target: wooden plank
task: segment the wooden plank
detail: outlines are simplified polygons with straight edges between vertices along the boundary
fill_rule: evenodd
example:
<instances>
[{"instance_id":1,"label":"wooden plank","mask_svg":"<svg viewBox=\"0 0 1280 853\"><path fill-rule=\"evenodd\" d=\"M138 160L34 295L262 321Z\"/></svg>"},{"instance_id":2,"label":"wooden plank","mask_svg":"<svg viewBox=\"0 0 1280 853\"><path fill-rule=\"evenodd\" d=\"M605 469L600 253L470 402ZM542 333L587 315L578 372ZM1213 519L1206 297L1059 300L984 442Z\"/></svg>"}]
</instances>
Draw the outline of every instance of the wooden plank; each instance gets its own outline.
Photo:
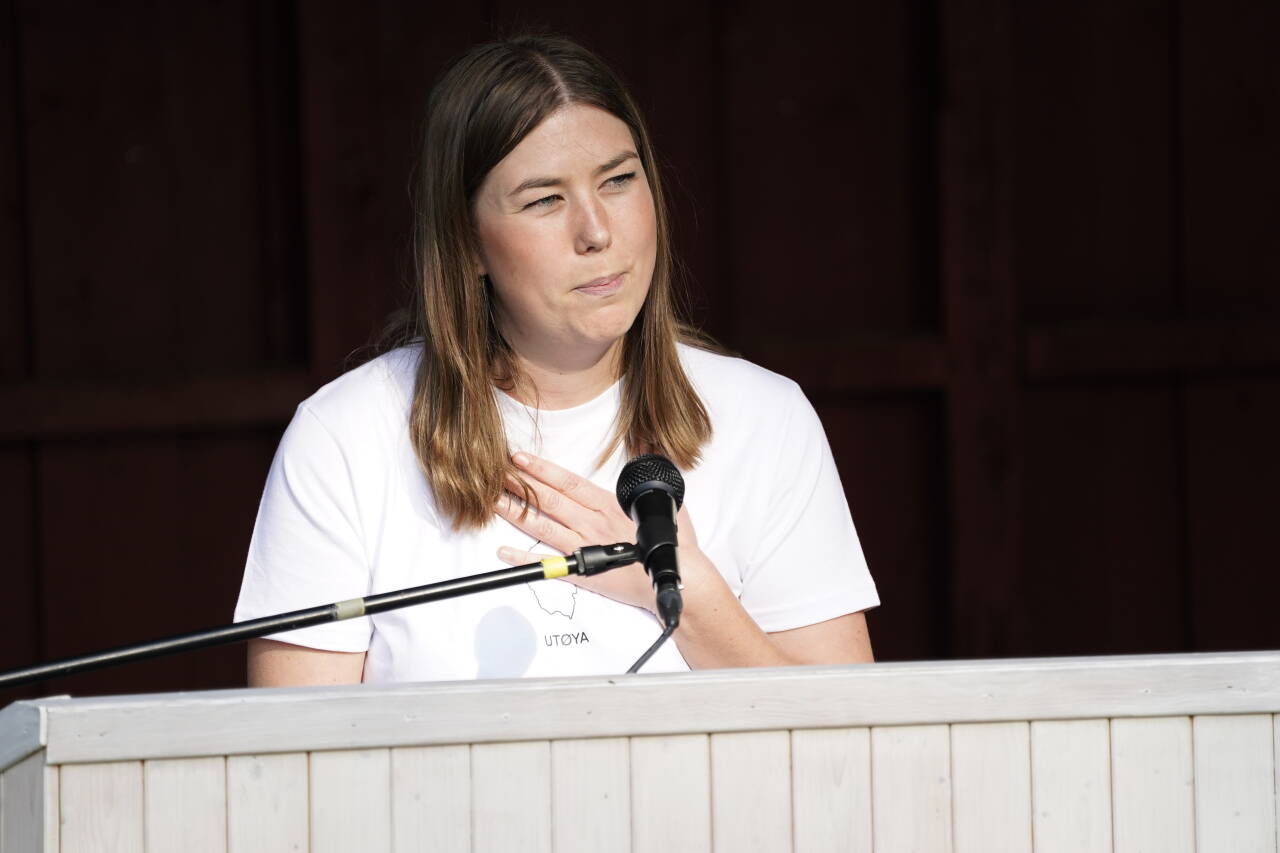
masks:
<instances>
[{"instance_id":1,"label":"wooden plank","mask_svg":"<svg viewBox=\"0 0 1280 853\"><path fill-rule=\"evenodd\" d=\"M472 748L472 783L473 853L501 853L517 849L531 853L551 853L552 843L550 744L545 741L480 744Z\"/></svg>"},{"instance_id":2,"label":"wooden plank","mask_svg":"<svg viewBox=\"0 0 1280 853\"><path fill-rule=\"evenodd\" d=\"M261 248L256 217L258 187L250 3L173 7L84 8L65 3L43 5L22 15L29 189L29 218L34 374L41 377L111 377L123 375L162 375L219 364L244 368L261 363L263 310L256 292ZM70 248L65 235L80 235Z\"/></svg>"},{"instance_id":3,"label":"wooden plank","mask_svg":"<svg viewBox=\"0 0 1280 853\"><path fill-rule=\"evenodd\" d=\"M1280 624L1270 603L1280 597L1280 576L1275 570L1274 541L1267 534L1273 521L1269 510L1274 484L1280 476L1280 453L1275 452L1275 437L1280 429L1280 379L1257 376L1187 382L1185 394L1186 537L1187 541L1189 633L1198 649L1280 648Z\"/></svg>"},{"instance_id":4,"label":"wooden plank","mask_svg":"<svg viewBox=\"0 0 1280 853\"><path fill-rule=\"evenodd\" d=\"M1191 721L1186 717L1115 719L1111 724L1114 853L1134 853L1159 850L1163 853L1193 853L1195 846Z\"/></svg>"},{"instance_id":5,"label":"wooden plank","mask_svg":"<svg viewBox=\"0 0 1280 853\"><path fill-rule=\"evenodd\" d=\"M143 772L141 761L118 762L62 766L59 771L60 842L64 850L109 850L120 853L141 853L145 849Z\"/></svg>"},{"instance_id":6,"label":"wooden plank","mask_svg":"<svg viewBox=\"0 0 1280 853\"><path fill-rule=\"evenodd\" d=\"M1062 380L1136 378L1187 374L1202 376L1280 366L1280 323L1250 318L1231 321L1200 320L1180 323L1062 323L1028 328L1026 335L1025 369L1029 380L1036 382Z\"/></svg>"},{"instance_id":7,"label":"wooden plank","mask_svg":"<svg viewBox=\"0 0 1280 853\"><path fill-rule=\"evenodd\" d=\"M37 753L4 771L0 776L0 851L16 853L20 851L42 851L46 853L56 853L59 849L58 768L45 765L43 753Z\"/></svg>"},{"instance_id":8,"label":"wooden plank","mask_svg":"<svg viewBox=\"0 0 1280 853\"><path fill-rule=\"evenodd\" d=\"M217 757L149 760L144 763L146 847L151 850L177 850L214 853L227 850L227 793L226 758Z\"/></svg>"},{"instance_id":9,"label":"wooden plank","mask_svg":"<svg viewBox=\"0 0 1280 853\"><path fill-rule=\"evenodd\" d=\"M941 96L939 163L940 167L943 324L947 331L952 370L948 388L947 415L951 524L951 656L968 657L1008 654L1019 648L1019 637L1009 635L1021 605L1017 593L1022 574L1021 553L1022 449L1018 353L1020 333L1013 265L1012 202L1013 138L1011 15L1009 0L953 0L940 8L940 45L945 92Z\"/></svg>"},{"instance_id":10,"label":"wooden plank","mask_svg":"<svg viewBox=\"0 0 1280 853\"><path fill-rule=\"evenodd\" d=\"M23 120L23 95L21 87L22 43L15 0L4 0L0 5L0 115L6 119L0 132L0 381L9 382L24 378L29 372L28 353L30 326L28 312L25 217L26 213L26 178L25 126Z\"/></svg>"},{"instance_id":11,"label":"wooden plank","mask_svg":"<svg viewBox=\"0 0 1280 853\"><path fill-rule=\"evenodd\" d=\"M874 849L878 851L918 851L922 853L949 853L953 850L952 825L952 795L949 728L944 725L926 726L874 727L871 731L872 802Z\"/></svg>"},{"instance_id":12,"label":"wooden plank","mask_svg":"<svg viewBox=\"0 0 1280 853\"><path fill-rule=\"evenodd\" d=\"M0 709L0 771L5 770L41 749L45 744L45 731L42 707L34 702L19 701Z\"/></svg>"},{"instance_id":13,"label":"wooden plank","mask_svg":"<svg viewBox=\"0 0 1280 853\"><path fill-rule=\"evenodd\" d=\"M742 347L743 355L798 382L810 396L907 390L930 390L943 388L949 376L948 351L943 341L934 335L874 335L865 333L848 335L837 342L818 340L787 340L768 335L752 336Z\"/></svg>"},{"instance_id":14,"label":"wooden plank","mask_svg":"<svg viewBox=\"0 0 1280 853\"><path fill-rule=\"evenodd\" d=\"M945 418L939 394L905 396L819 399L815 405L827 433L838 470L846 474L841 478L866 559L875 579L881 600L894 603L891 608L871 610L867 615L876 660L926 660L946 657L949 641L947 598L936 594L945 575L948 556L944 538L933 534L947 525L945 472L933 461L945 455L942 424Z\"/></svg>"},{"instance_id":15,"label":"wooden plank","mask_svg":"<svg viewBox=\"0 0 1280 853\"><path fill-rule=\"evenodd\" d=\"M1069 721L1038 721L1031 724L1032 801L1034 805L1033 826L1036 853L1112 853L1112 831L1110 724L1108 720L1073 720Z\"/></svg>"},{"instance_id":16,"label":"wooden plank","mask_svg":"<svg viewBox=\"0 0 1280 853\"><path fill-rule=\"evenodd\" d=\"M836 849L857 853L872 853L870 729L864 728L794 731L791 736L794 835L796 853L821 853Z\"/></svg>"},{"instance_id":17,"label":"wooden plank","mask_svg":"<svg viewBox=\"0 0 1280 853\"><path fill-rule=\"evenodd\" d=\"M1280 131L1274 119L1280 106L1280 78L1274 58L1274 34L1280 30L1280 5L1240 0L1209 4L1180 3L1175 17L1179 50L1176 57L1179 107L1176 125L1170 129L1179 141L1180 162L1176 163L1181 186L1180 224L1185 310L1189 316L1280 320L1280 258L1274 250L1274 229L1268 226L1280 194L1280 167L1274 154L1280 144Z\"/></svg>"},{"instance_id":18,"label":"wooden plank","mask_svg":"<svg viewBox=\"0 0 1280 853\"><path fill-rule=\"evenodd\" d=\"M302 194L306 201L305 212L309 364L319 376L331 377L340 371L350 352L362 346L382 327L388 311L402 301L400 264L413 215L405 189L417 151L417 130L431 82L443 71L445 62L468 46L493 37L486 8L469 4L427 4L380 2L355 17L340 3L309 3L297 5L300 113L303 120Z\"/></svg>"},{"instance_id":19,"label":"wooden plank","mask_svg":"<svg viewBox=\"0 0 1280 853\"><path fill-rule=\"evenodd\" d=\"M636 853L665 853L674 849L691 853L710 853L712 846L711 819L711 772L709 739L706 735L651 736L630 738L630 755L632 799L632 850Z\"/></svg>"},{"instance_id":20,"label":"wooden plank","mask_svg":"<svg viewBox=\"0 0 1280 853\"><path fill-rule=\"evenodd\" d=\"M1030 736L1028 724L1023 722L952 725L951 730L952 800L954 847L957 853L1032 853Z\"/></svg>"},{"instance_id":21,"label":"wooden plank","mask_svg":"<svg viewBox=\"0 0 1280 853\"><path fill-rule=\"evenodd\" d=\"M227 850L231 853L270 853L274 851L303 851L309 849L309 780L307 753L282 753L278 754L227 756Z\"/></svg>"},{"instance_id":22,"label":"wooden plank","mask_svg":"<svg viewBox=\"0 0 1280 853\"><path fill-rule=\"evenodd\" d=\"M0 542L4 543L6 598L11 604L8 614L0 623L0 672L33 664L40 658L39 589L40 581L35 544L37 527L34 463L34 450L30 446L17 445L0 448ZM0 690L0 709L14 701L47 694L37 685ZM6 766L4 742L5 736L0 733L0 769Z\"/></svg>"},{"instance_id":23,"label":"wooden plank","mask_svg":"<svg viewBox=\"0 0 1280 853\"><path fill-rule=\"evenodd\" d=\"M1170 534L1182 524L1182 489L1179 478L1180 453L1176 390L1171 382L1134 387L1119 383L1102 387L1045 387L1028 390L1023 397L1024 479L1026 490L1020 512L1025 535L1023 556L1036 570L1019 581L1020 609L1009 618L1020 647L1035 655L1105 654L1186 648L1186 619L1179 538ZM1095 617L1082 625L1083 611ZM1132 606L1141 595L1143 607Z\"/></svg>"},{"instance_id":24,"label":"wooden plank","mask_svg":"<svg viewBox=\"0 0 1280 853\"><path fill-rule=\"evenodd\" d=\"M652 675L313 688L233 690L202 695L150 696L38 700L47 718L49 761L56 763L100 760L107 756L172 757L331 748L416 745L573 737L595 737L1013 720L1064 719L1175 714L1270 713L1280 708L1279 653L1248 653L1029 660L926 662L711 671Z\"/></svg>"},{"instance_id":25,"label":"wooden plank","mask_svg":"<svg viewBox=\"0 0 1280 853\"><path fill-rule=\"evenodd\" d=\"M555 740L551 745L553 839L555 853L594 853L604 850L626 853L631 847L631 804L629 742L624 738L575 740Z\"/></svg>"},{"instance_id":26,"label":"wooden plank","mask_svg":"<svg viewBox=\"0 0 1280 853\"><path fill-rule=\"evenodd\" d=\"M301 371L270 371L248 375L194 377L173 381L141 381L134 383L93 383L39 381L0 386L0 408L7 416L0 423L0 440L18 440L151 431L239 429L266 425L277 426L287 423L299 401L310 395L321 382Z\"/></svg>"},{"instance_id":27,"label":"wooden plank","mask_svg":"<svg viewBox=\"0 0 1280 853\"><path fill-rule=\"evenodd\" d=\"M783 853L792 849L790 746L788 733L784 731L715 734L711 736L712 832L715 850L724 853L735 851L758 851L762 853Z\"/></svg>"},{"instance_id":28,"label":"wooden plank","mask_svg":"<svg viewBox=\"0 0 1280 853\"><path fill-rule=\"evenodd\" d=\"M470 747L464 744L438 747L404 747L391 750L391 766L393 841L395 853L430 850L434 853L471 853L471 784Z\"/></svg>"},{"instance_id":29,"label":"wooden plank","mask_svg":"<svg viewBox=\"0 0 1280 853\"><path fill-rule=\"evenodd\" d=\"M1022 319L1039 323L1168 319L1178 310L1179 286L1175 271L1176 143L1171 141L1175 85L1169 62L1176 49L1167 0L1086 0L1021 9L1012 19L1014 63L1012 81L1017 114L1011 128L1016 142L1018 191L1012 199L1013 231L1018 249L1019 302Z\"/></svg>"},{"instance_id":30,"label":"wooden plank","mask_svg":"<svg viewBox=\"0 0 1280 853\"><path fill-rule=\"evenodd\" d=\"M934 107L929 26L919 26L909 3L836 4L822 8L821 24L805 23L798 38L778 37L779 7L763 0L747 0L724 10L726 34L722 41L724 165L727 173L721 217L727 233L724 275L733 288L734 342L745 346L758 334L772 334L796 341L821 340L838 346L852 331L876 334L926 331L938 321L936 271L931 258L917 247L935 244L933 175L920 164L934 162L932 116ZM856 140L856 154L840 157L839 167L823 169L820 193L780 164L827 164L833 139ZM782 282L803 282L803 298ZM795 76L776 74L778 68L789 68ZM782 247L809 247L795 252Z\"/></svg>"},{"instance_id":31,"label":"wooden plank","mask_svg":"<svg viewBox=\"0 0 1280 853\"><path fill-rule=\"evenodd\" d=\"M317 853L359 850L371 853L388 853L391 849L391 818L390 757L387 749L345 750L311 753L309 765L310 793L310 830L311 850Z\"/></svg>"},{"instance_id":32,"label":"wooden plank","mask_svg":"<svg viewBox=\"0 0 1280 853\"><path fill-rule=\"evenodd\" d=\"M1205 848L1247 851L1275 851L1277 840L1273 719L1271 715L1234 715L1230 716L1199 716L1193 719L1196 836Z\"/></svg>"}]
</instances>

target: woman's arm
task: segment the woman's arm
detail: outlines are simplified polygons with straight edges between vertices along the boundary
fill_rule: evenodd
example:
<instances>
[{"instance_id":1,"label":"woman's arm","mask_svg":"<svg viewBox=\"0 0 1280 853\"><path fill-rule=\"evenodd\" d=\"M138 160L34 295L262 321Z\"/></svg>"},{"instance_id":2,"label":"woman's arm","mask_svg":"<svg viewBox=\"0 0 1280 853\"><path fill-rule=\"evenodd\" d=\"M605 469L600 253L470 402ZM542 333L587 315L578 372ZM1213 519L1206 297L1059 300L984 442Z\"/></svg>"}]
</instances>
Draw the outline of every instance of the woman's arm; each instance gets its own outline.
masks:
<instances>
[{"instance_id":1,"label":"woman's arm","mask_svg":"<svg viewBox=\"0 0 1280 853\"><path fill-rule=\"evenodd\" d=\"M366 652L339 652L314 649L268 639L257 638L248 641L248 685L252 687L273 687L359 683L362 679Z\"/></svg>"}]
</instances>

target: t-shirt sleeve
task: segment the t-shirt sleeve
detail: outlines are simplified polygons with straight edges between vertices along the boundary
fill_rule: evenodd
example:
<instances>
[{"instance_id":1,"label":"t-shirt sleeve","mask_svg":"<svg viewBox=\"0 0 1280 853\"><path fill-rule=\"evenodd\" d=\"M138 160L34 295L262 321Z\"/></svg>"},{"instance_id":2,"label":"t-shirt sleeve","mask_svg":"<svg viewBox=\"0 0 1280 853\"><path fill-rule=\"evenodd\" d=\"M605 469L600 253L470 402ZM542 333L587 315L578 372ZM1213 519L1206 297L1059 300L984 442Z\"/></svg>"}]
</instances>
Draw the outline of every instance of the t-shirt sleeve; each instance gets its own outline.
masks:
<instances>
[{"instance_id":1,"label":"t-shirt sleeve","mask_svg":"<svg viewBox=\"0 0 1280 853\"><path fill-rule=\"evenodd\" d=\"M879 597L860 544L830 448L816 412L797 385L791 384L776 448L769 448L769 458L759 460L769 475L764 478L760 511L763 531L744 568L741 602L764 631L771 632L806 626L879 605Z\"/></svg>"},{"instance_id":2,"label":"t-shirt sleeve","mask_svg":"<svg viewBox=\"0 0 1280 853\"><path fill-rule=\"evenodd\" d=\"M371 575L362 536L350 456L305 403L298 408L283 437L271 465L255 525L235 617L236 622L368 595ZM270 635L272 639L325 650L355 652L368 650L371 631L370 619L363 617Z\"/></svg>"}]
</instances>

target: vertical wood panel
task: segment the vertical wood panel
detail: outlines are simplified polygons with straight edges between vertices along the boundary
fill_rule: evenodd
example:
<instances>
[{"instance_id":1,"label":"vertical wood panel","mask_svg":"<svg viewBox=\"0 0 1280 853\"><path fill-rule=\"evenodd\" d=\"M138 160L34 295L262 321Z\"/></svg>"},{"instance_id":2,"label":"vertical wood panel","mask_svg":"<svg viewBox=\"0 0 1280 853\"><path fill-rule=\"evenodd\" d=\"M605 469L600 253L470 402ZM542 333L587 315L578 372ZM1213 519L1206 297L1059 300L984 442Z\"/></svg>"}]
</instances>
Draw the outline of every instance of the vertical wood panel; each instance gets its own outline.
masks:
<instances>
[{"instance_id":1,"label":"vertical wood panel","mask_svg":"<svg viewBox=\"0 0 1280 853\"><path fill-rule=\"evenodd\" d=\"M1190 576L1190 619L1194 647L1203 650L1280 648L1280 619L1275 618L1276 576L1274 555L1274 485L1280 478L1280 453L1276 452L1276 436L1280 434L1280 380L1243 378L1190 382L1187 387L1187 425L1186 429L1188 560Z\"/></svg>"},{"instance_id":2,"label":"vertical wood panel","mask_svg":"<svg viewBox=\"0 0 1280 853\"><path fill-rule=\"evenodd\" d=\"M28 373L28 337L25 227L24 223L26 199L24 191L26 162L24 146L25 124L21 90L20 67L21 37L14 25L17 20L16 0L3 0L0 4L0 115L6 119L0 126L0 195L0 382L23 379Z\"/></svg>"},{"instance_id":3,"label":"vertical wood panel","mask_svg":"<svg viewBox=\"0 0 1280 853\"><path fill-rule=\"evenodd\" d=\"M144 799L142 762L126 762L62 765L59 772L60 818L60 841L64 850L110 850L114 853L144 853Z\"/></svg>"},{"instance_id":4,"label":"vertical wood panel","mask_svg":"<svg viewBox=\"0 0 1280 853\"><path fill-rule=\"evenodd\" d=\"M1017 291L1014 277L1011 198L1013 184L1011 14L1009 0L954 0L941 5L941 48L945 84L940 115L940 211L944 320L951 357L947 399L952 546L951 621L953 656L998 656L1011 653L1018 640L1008 635L1022 604L1015 595L1020 570L1023 449L1020 422Z\"/></svg>"},{"instance_id":5,"label":"vertical wood panel","mask_svg":"<svg viewBox=\"0 0 1280 853\"><path fill-rule=\"evenodd\" d=\"M391 750L391 766L393 841L395 853L430 850L434 853L471 853L471 785L470 746L462 745L396 748Z\"/></svg>"},{"instance_id":6,"label":"vertical wood panel","mask_svg":"<svg viewBox=\"0 0 1280 853\"><path fill-rule=\"evenodd\" d=\"M852 400L818 401L816 407L829 438L863 549L882 600L893 604L883 612L874 609L868 614L877 660L945 658L948 644L946 599L938 591L946 585L947 550L944 534L947 522L944 473L936 461L944 455L942 436L944 414L937 398L931 395L905 398L860 397Z\"/></svg>"},{"instance_id":7,"label":"vertical wood panel","mask_svg":"<svg viewBox=\"0 0 1280 853\"><path fill-rule=\"evenodd\" d=\"M1144 853L1149 850L1164 853L1193 853L1196 846L1194 820L1191 721L1184 717L1117 719L1112 721L1112 752L1114 843L1115 853Z\"/></svg>"},{"instance_id":8,"label":"vertical wood panel","mask_svg":"<svg viewBox=\"0 0 1280 853\"><path fill-rule=\"evenodd\" d=\"M1180 48L1178 74L1181 98L1178 131L1181 142L1180 177L1183 183L1182 227L1187 309L1191 317L1217 316L1249 320L1261 317L1280 318L1280 259L1275 250L1274 212L1280 197L1280 167L1274 153L1280 145L1280 72L1275 61L1275 34L1280 31L1280 6L1274 3L1256 3L1244 0L1204 4L1181 1L1176 3Z\"/></svg>"},{"instance_id":9,"label":"vertical wood panel","mask_svg":"<svg viewBox=\"0 0 1280 853\"><path fill-rule=\"evenodd\" d=\"M263 307L257 292L261 246L256 165L251 3L150 8L132 3L110 8L64 2L27 5L21 17L28 127L30 272L36 375L46 377L162 376L184 368L245 367L259 363L264 350ZM75 235L75 249L68 252L68 235Z\"/></svg>"},{"instance_id":10,"label":"vertical wood panel","mask_svg":"<svg viewBox=\"0 0 1280 853\"><path fill-rule=\"evenodd\" d=\"M284 753L268 755L227 756L227 828L229 853L270 853L274 851L305 851L309 849L309 789L308 756L304 753Z\"/></svg>"},{"instance_id":11,"label":"vertical wood panel","mask_svg":"<svg viewBox=\"0 0 1280 853\"><path fill-rule=\"evenodd\" d=\"M391 817L390 758L388 749L369 749L310 753L309 766L310 790L310 828L311 850L320 853L360 850L369 853L388 853L391 849Z\"/></svg>"},{"instance_id":12,"label":"vertical wood panel","mask_svg":"<svg viewBox=\"0 0 1280 853\"><path fill-rule=\"evenodd\" d=\"M45 753L41 751L0 773L0 850L4 853L25 853L29 851L55 853L59 850L58 767L44 764Z\"/></svg>"},{"instance_id":13,"label":"vertical wood panel","mask_svg":"<svg viewBox=\"0 0 1280 853\"><path fill-rule=\"evenodd\" d=\"M712 811L714 849L720 853L745 853L752 850L761 853L783 853L792 849L790 750L789 738L787 732L746 732L711 735Z\"/></svg>"},{"instance_id":14,"label":"vertical wood panel","mask_svg":"<svg viewBox=\"0 0 1280 853\"><path fill-rule=\"evenodd\" d=\"M1022 606L1015 616L1021 653L1035 655L1104 654L1183 650L1185 646L1184 592L1180 576L1180 506L1178 412L1175 393L1169 386L1135 387L1121 386L1106 388L1044 388L1025 393L1025 500L1020 510L1025 528L1025 561L1028 568L1019 585ZM1080 613L1089 613L1090 619L1082 623Z\"/></svg>"},{"instance_id":15,"label":"vertical wood panel","mask_svg":"<svg viewBox=\"0 0 1280 853\"><path fill-rule=\"evenodd\" d=\"M1170 74L1170 0L1085 0L1068 4L1018 5L1015 16L1017 195L1013 200L1020 307L1025 321L1048 323L1169 319L1176 316L1180 296L1174 271L1175 198L1172 127L1174 87Z\"/></svg>"},{"instance_id":16,"label":"vertical wood panel","mask_svg":"<svg viewBox=\"0 0 1280 853\"><path fill-rule=\"evenodd\" d=\"M851 853L872 853L870 730L865 728L824 730L795 730L791 736L794 836L796 853L821 853L837 849Z\"/></svg>"},{"instance_id":17,"label":"vertical wood panel","mask_svg":"<svg viewBox=\"0 0 1280 853\"><path fill-rule=\"evenodd\" d=\"M809 2L780 15L776 4L751 0L724 7L726 200L723 212L731 246L726 272L734 289L734 343L750 357L752 344L761 337L841 340L852 331L890 333L932 327L937 318L936 287L928 253L918 251L919 243L932 239L931 223L922 224L920 181L929 181L932 137L918 119L930 102L919 65L930 61L908 3L823 5ZM796 168L820 168L821 184L797 179ZM845 147L838 166L829 167L836 139ZM796 284L803 282L803 298L797 298Z\"/></svg>"},{"instance_id":18,"label":"vertical wood panel","mask_svg":"<svg viewBox=\"0 0 1280 853\"><path fill-rule=\"evenodd\" d=\"M709 739L705 734L656 737L634 737L630 739L633 853L665 853L674 849L691 853L711 853L711 772Z\"/></svg>"},{"instance_id":19,"label":"vertical wood panel","mask_svg":"<svg viewBox=\"0 0 1280 853\"><path fill-rule=\"evenodd\" d=\"M552 849L550 743L544 741L516 743L479 744L472 746L472 828L474 853L501 853L517 849L531 853L549 853Z\"/></svg>"},{"instance_id":20,"label":"vertical wood panel","mask_svg":"<svg viewBox=\"0 0 1280 853\"><path fill-rule=\"evenodd\" d=\"M553 831L555 853L594 853L605 850L627 853L631 845L631 833L629 745L625 738L602 738L585 740L555 740L551 746Z\"/></svg>"},{"instance_id":21,"label":"vertical wood panel","mask_svg":"<svg viewBox=\"0 0 1280 853\"><path fill-rule=\"evenodd\" d=\"M1028 723L1023 722L951 725L953 826L955 850L959 853L1031 853L1031 767Z\"/></svg>"},{"instance_id":22,"label":"vertical wood panel","mask_svg":"<svg viewBox=\"0 0 1280 853\"><path fill-rule=\"evenodd\" d=\"M381 328L389 310L402 300L402 261L407 245L411 212L406 191L429 86L451 56L492 35L486 25L485 8L471 4L424 4L381 0L363 5L357 15L343 3L302 3L297 5L303 147L303 196L306 200L307 266L309 271L310 365L321 376L336 375L348 355Z\"/></svg>"},{"instance_id":23,"label":"vertical wood panel","mask_svg":"<svg viewBox=\"0 0 1280 853\"><path fill-rule=\"evenodd\" d=\"M950 740L948 725L873 727L871 734L872 764L872 799L874 834L875 851L917 851L921 853L950 853L953 849L952 824Z\"/></svg>"},{"instance_id":24,"label":"vertical wood panel","mask_svg":"<svg viewBox=\"0 0 1280 853\"><path fill-rule=\"evenodd\" d=\"M40 584L35 543L36 525L33 465L34 452L27 446L18 445L0 449L0 542L4 542L6 597L12 606L0 624L0 671L34 664L40 656ZM0 690L0 708L15 700L40 696L40 684Z\"/></svg>"},{"instance_id":25,"label":"vertical wood panel","mask_svg":"<svg viewBox=\"0 0 1280 853\"><path fill-rule=\"evenodd\" d=\"M150 850L174 850L215 853L227 850L226 759L219 756L206 758L151 760L144 762L145 814L146 847Z\"/></svg>"},{"instance_id":26,"label":"vertical wood panel","mask_svg":"<svg viewBox=\"0 0 1280 853\"><path fill-rule=\"evenodd\" d=\"M1203 848L1239 851L1275 851L1277 839L1273 721L1271 715L1240 715L1236 716L1200 716L1193 719L1196 834Z\"/></svg>"},{"instance_id":27,"label":"vertical wood panel","mask_svg":"<svg viewBox=\"0 0 1280 853\"><path fill-rule=\"evenodd\" d=\"M1033 824L1036 853L1112 853L1112 832L1110 723L1106 720L1075 720L1071 721L1037 721L1031 723L1031 736Z\"/></svg>"}]
</instances>

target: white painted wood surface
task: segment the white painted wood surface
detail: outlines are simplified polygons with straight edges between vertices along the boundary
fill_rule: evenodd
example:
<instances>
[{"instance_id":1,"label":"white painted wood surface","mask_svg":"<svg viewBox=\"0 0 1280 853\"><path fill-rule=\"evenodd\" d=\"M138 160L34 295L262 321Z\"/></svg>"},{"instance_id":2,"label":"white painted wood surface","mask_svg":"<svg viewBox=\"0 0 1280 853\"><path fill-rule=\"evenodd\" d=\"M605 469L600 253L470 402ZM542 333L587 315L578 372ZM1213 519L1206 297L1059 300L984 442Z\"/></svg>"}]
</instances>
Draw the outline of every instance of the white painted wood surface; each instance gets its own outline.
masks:
<instances>
[{"instance_id":1,"label":"white painted wood surface","mask_svg":"<svg viewBox=\"0 0 1280 853\"><path fill-rule=\"evenodd\" d=\"M968 661L719 671L628 676L299 689L245 690L151 696L40 700L34 704L44 721L38 732L20 736L43 740L5 748L6 734L0 734L0 752L29 754L47 743L49 763L463 743L641 735L938 723L1166 715L1273 713L1280 708L1280 652L1006 661Z\"/></svg>"},{"instance_id":2,"label":"white painted wood surface","mask_svg":"<svg viewBox=\"0 0 1280 853\"><path fill-rule=\"evenodd\" d=\"M471 853L471 749L466 744L428 747L404 747L391 750L393 846L396 853Z\"/></svg>"},{"instance_id":3,"label":"white painted wood surface","mask_svg":"<svg viewBox=\"0 0 1280 853\"><path fill-rule=\"evenodd\" d=\"M631 805L629 743L625 738L573 739L552 742L551 747L553 834L555 853L598 853L605 850L626 853L631 849Z\"/></svg>"},{"instance_id":4,"label":"white painted wood surface","mask_svg":"<svg viewBox=\"0 0 1280 853\"><path fill-rule=\"evenodd\" d=\"M58 768L45 765L43 753L37 753L26 758L0 774L0 853L26 853L31 850L43 853L55 853L59 850L58 831Z\"/></svg>"},{"instance_id":5,"label":"white painted wood surface","mask_svg":"<svg viewBox=\"0 0 1280 853\"><path fill-rule=\"evenodd\" d=\"M796 853L826 853L835 849L852 853L868 853L872 852L870 729L860 728L794 731L791 737L794 836Z\"/></svg>"},{"instance_id":6,"label":"white painted wood surface","mask_svg":"<svg viewBox=\"0 0 1280 853\"><path fill-rule=\"evenodd\" d=\"M1193 737L1196 832L1202 850L1244 851L1276 851L1275 776L1273 731L1274 719L1269 715L1240 716L1200 716L1193 719Z\"/></svg>"},{"instance_id":7,"label":"white painted wood surface","mask_svg":"<svg viewBox=\"0 0 1280 853\"><path fill-rule=\"evenodd\" d=\"M666 853L679 850L683 853L711 853L711 806L710 743L707 734L640 737L630 738L630 752L632 807L632 853Z\"/></svg>"},{"instance_id":8,"label":"white painted wood surface","mask_svg":"<svg viewBox=\"0 0 1280 853\"><path fill-rule=\"evenodd\" d=\"M309 766L310 794L310 849L316 853L346 853L357 850L367 853L391 853L391 821L390 760L389 749L314 752L310 755Z\"/></svg>"},{"instance_id":9,"label":"white painted wood surface","mask_svg":"<svg viewBox=\"0 0 1280 853\"><path fill-rule=\"evenodd\" d=\"M871 730L872 772L873 842L875 851L893 851L897 853L949 853L953 850L949 727L944 725L877 727Z\"/></svg>"},{"instance_id":10,"label":"white painted wood surface","mask_svg":"<svg viewBox=\"0 0 1280 853\"><path fill-rule=\"evenodd\" d=\"M1029 724L1025 722L954 724L951 729L953 840L956 853L1032 853L1031 812L1031 770Z\"/></svg>"},{"instance_id":11,"label":"white painted wood surface","mask_svg":"<svg viewBox=\"0 0 1280 853\"><path fill-rule=\"evenodd\" d=\"M1185 717L1118 719L1112 721L1113 833L1115 853L1192 853L1195 849L1191 720Z\"/></svg>"},{"instance_id":12,"label":"white painted wood surface","mask_svg":"<svg viewBox=\"0 0 1280 853\"><path fill-rule=\"evenodd\" d=\"M225 757L217 757L150 760L144 763L144 817L146 846L149 851L172 850L187 853L225 853L227 847L226 828L227 818Z\"/></svg>"},{"instance_id":13,"label":"white painted wood surface","mask_svg":"<svg viewBox=\"0 0 1280 853\"><path fill-rule=\"evenodd\" d=\"M1031 747L1033 826L1036 853L1112 853L1112 816L1110 723L1107 719L1031 722Z\"/></svg>"},{"instance_id":14,"label":"white painted wood surface","mask_svg":"<svg viewBox=\"0 0 1280 853\"><path fill-rule=\"evenodd\" d=\"M505 853L518 850L524 853L552 853L550 745L546 740L518 743L480 744L472 747L472 815L473 850L477 853Z\"/></svg>"},{"instance_id":15,"label":"white painted wood surface","mask_svg":"<svg viewBox=\"0 0 1280 853\"><path fill-rule=\"evenodd\" d=\"M115 853L144 853L144 802L142 761L129 761L94 764L66 765L59 769L61 847L65 851L111 851Z\"/></svg>"},{"instance_id":16,"label":"white painted wood surface","mask_svg":"<svg viewBox=\"0 0 1280 853\"><path fill-rule=\"evenodd\" d=\"M784 731L715 734L711 736L712 833L716 853L785 853L792 850L790 751L789 733Z\"/></svg>"},{"instance_id":17,"label":"white painted wood surface","mask_svg":"<svg viewBox=\"0 0 1280 853\"><path fill-rule=\"evenodd\" d=\"M285 853L289 851L307 851L309 847L309 779L308 756L304 752L262 755L228 756L227 761L227 828L229 853Z\"/></svg>"}]
</instances>

